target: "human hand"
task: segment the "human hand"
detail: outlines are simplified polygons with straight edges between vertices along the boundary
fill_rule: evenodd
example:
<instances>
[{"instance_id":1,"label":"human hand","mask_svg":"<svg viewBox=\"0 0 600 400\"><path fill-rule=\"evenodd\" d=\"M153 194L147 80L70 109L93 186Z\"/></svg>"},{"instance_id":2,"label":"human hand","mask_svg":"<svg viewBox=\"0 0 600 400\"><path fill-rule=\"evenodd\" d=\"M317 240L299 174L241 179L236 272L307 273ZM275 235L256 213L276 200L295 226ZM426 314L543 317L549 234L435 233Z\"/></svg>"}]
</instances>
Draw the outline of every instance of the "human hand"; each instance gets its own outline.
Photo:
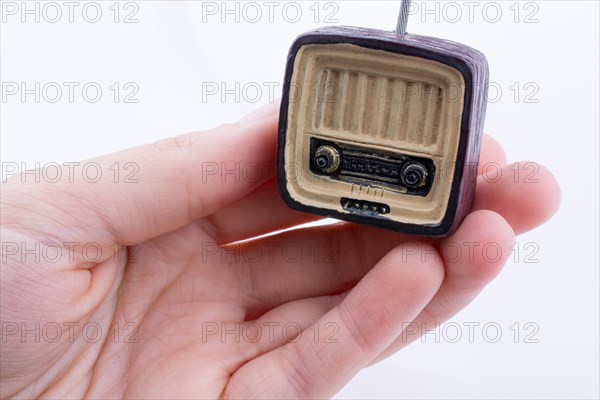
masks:
<instances>
[{"instance_id":1,"label":"human hand","mask_svg":"<svg viewBox=\"0 0 600 400\"><path fill-rule=\"evenodd\" d=\"M487 135L484 140L480 165L495 163L503 166L498 180L479 177L473 211L454 234L444 239L425 239L348 223L296 229L239 243L235 242L314 220L318 217L290 210L279 197L273 175L277 120L273 106L255 112L240 122L206 132L188 134L91 160L105 174L96 184L68 173L66 165L59 182L33 182L15 175L2 186L1 203L2 254L1 287L2 352L0 356L1 396L65 398L280 398L332 396L363 368L397 351L417 336L402 331L410 323L433 328L465 307L498 274L509 255L515 234L532 229L547 220L557 209L560 195L556 180L541 166L533 183L514 179L528 164L507 165L501 146ZM108 173L127 164L136 167L135 184ZM500 251L492 258L480 250L489 243Z\"/></svg>"}]
</instances>

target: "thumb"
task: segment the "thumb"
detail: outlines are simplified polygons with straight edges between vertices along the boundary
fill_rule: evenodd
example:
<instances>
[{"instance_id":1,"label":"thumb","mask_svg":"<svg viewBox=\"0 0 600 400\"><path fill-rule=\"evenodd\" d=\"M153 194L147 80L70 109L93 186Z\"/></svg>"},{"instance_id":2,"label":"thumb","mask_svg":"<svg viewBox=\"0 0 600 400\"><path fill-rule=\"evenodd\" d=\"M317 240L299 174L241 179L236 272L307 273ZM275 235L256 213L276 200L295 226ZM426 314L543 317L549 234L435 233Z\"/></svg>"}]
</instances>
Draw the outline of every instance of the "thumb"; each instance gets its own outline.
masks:
<instances>
[{"instance_id":1,"label":"thumb","mask_svg":"<svg viewBox=\"0 0 600 400\"><path fill-rule=\"evenodd\" d=\"M277 120L275 114L248 123L227 125L204 132L190 133L81 162L64 164L53 171L43 171L37 175L59 177L50 181L46 179L35 179L36 175L29 172L11 178L2 186L2 226L18 225L22 229L47 237L59 237L62 241L75 240L95 240L103 248L116 244L137 243L174 230L196 219L213 213L221 208L242 198L274 175Z\"/></svg>"}]
</instances>

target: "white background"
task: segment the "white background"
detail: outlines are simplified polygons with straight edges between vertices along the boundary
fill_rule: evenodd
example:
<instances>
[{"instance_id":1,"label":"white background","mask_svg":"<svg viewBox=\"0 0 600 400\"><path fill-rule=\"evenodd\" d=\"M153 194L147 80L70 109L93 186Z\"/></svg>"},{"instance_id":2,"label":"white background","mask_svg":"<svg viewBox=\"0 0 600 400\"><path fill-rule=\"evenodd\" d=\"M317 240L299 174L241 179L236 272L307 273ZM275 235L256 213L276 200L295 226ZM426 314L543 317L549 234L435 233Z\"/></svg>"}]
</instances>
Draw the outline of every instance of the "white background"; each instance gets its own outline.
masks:
<instances>
[{"instance_id":1,"label":"white background","mask_svg":"<svg viewBox=\"0 0 600 400\"><path fill-rule=\"evenodd\" d=\"M410 32L447 38L473 46L488 55L495 94L491 92L485 128L504 144L510 161L536 160L552 169L562 188L562 206L557 216L544 226L518 238L518 250L499 278L471 305L434 334L429 335L389 359L360 373L338 396L352 398L599 398L599 282L598 267L599 7L597 1L473 2L417 2L408 27ZM75 10L71 24L67 8L61 5L62 19L52 24L56 10L48 7L37 24L31 14L23 24L20 15L2 14L0 81L18 83L79 82L71 104L66 87L58 103L47 102L53 91L36 103L32 94L23 102L19 95L3 97L0 106L1 156L3 164L23 161L29 167L50 162L76 161L176 134L230 122L270 100L269 85L279 97L287 51L295 36L311 28L337 23L383 29L394 29L399 1L301 2L285 7L277 2L270 17L268 4L257 2L263 16L257 20L256 8L238 2L238 13L224 15L222 2L204 4L199 1L137 1L132 5L119 4L119 23L114 22L113 2L101 2L102 16L98 23L87 22L82 15L83 1ZM128 81L138 86L137 103L115 102L110 86L118 81L123 96L131 91L123 88ZM96 104L82 98L81 87L88 82L98 82L104 93ZM212 82L233 89L239 81L240 97L202 94ZM123 19L133 11L138 23L123 23ZM467 323L478 323L471 342ZM494 327L500 327L503 335L493 344ZM524 338L537 327L532 344ZM94 18L94 9L88 8L87 19ZM481 328L489 323L487 334ZM423 13L424 6L433 13Z\"/></svg>"}]
</instances>

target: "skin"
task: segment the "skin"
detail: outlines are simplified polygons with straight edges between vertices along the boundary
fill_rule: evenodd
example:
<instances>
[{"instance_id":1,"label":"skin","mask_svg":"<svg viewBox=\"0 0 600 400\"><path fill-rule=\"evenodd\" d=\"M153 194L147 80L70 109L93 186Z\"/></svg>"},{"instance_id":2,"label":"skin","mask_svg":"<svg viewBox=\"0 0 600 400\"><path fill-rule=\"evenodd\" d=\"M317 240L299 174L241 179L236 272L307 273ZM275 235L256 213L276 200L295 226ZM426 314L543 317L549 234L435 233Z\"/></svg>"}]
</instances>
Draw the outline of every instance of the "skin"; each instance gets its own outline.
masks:
<instances>
[{"instance_id":1,"label":"skin","mask_svg":"<svg viewBox=\"0 0 600 400\"><path fill-rule=\"evenodd\" d=\"M15 176L2 185L1 202L2 256L0 304L2 331L0 363L2 397L91 398L330 398L363 368L400 350L425 331L448 319L469 304L500 271L508 258L515 235L533 229L550 218L558 208L560 195L555 178L541 165L533 182L514 178L517 169L528 175L527 163L508 165L502 147L488 135L484 138L480 165L502 165L500 177L479 176L474 209L452 236L435 240L398 234L385 230L342 222L325 226L296 228L238 243L232 243L312 221L318 217L290 210L278 196L273 173L277 123L276 106L267 106L236 123L205 132L186 134L91 160L100 165L104 176L95 184L65 170L60 181L54 183ZM136 183L116 182L110 168L116 162L137 164ZM215 165L230 171L236 166L253 166L255 173L215 174ZM37 248L62 248L59 258L55 249L38 258L22 250ZM481 249L487 243L500 249L497 257L487 257ZM22 333L22 327L34 331L38 322L42 333Z\"/></svg>"}]
</instances>

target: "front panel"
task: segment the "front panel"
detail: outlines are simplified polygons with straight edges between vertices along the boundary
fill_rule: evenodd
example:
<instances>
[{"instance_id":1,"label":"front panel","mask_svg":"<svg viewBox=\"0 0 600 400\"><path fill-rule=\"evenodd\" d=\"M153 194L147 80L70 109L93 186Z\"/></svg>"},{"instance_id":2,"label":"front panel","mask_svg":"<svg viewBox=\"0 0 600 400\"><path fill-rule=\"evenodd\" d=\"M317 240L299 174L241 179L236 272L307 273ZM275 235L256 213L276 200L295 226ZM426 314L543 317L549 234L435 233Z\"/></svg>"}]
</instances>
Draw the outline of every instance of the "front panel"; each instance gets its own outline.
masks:
<instances>
[{"instance_id":1,"label":"front panel","mask_svg":"<svg viewBox=\"0 0 600 400\"><path fill-rule=\"evenodd\" d=\"M300 47L295 57L289 89L284 156L287 192L294 201L304 206L416 225L434 225L440 223L448 210L460 139L465 90L464 76L451 66L429 59L347 44L307 44Z\"/></svg>"}]
</instances>

